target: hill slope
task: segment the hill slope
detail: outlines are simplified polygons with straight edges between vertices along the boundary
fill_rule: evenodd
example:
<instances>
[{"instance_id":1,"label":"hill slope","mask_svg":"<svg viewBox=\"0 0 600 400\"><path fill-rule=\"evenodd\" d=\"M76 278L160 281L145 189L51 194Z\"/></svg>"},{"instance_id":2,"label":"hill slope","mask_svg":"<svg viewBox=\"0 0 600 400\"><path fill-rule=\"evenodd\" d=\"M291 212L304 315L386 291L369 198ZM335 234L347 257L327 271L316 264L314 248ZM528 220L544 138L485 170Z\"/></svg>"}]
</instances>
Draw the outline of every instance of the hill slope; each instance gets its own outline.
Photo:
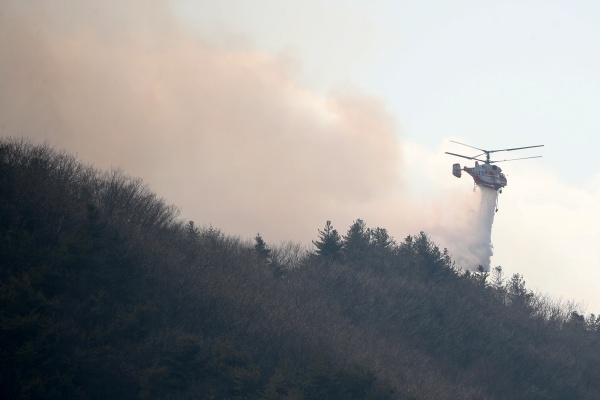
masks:
<instances>
[{"instance_id":1,"label":"hill slope","mask_svg":"<svg viewBox=\"0 0 600 400\"><path fill-rule=\"evenodd\" d=\"M600 399L600 319L554 308L527 290L521 276L504 279L498 269L493 280L485 272L465 273L454 268L451 259L422 233L396 244L382 228L368 229L359 220L330 246L332 227L322 230L314 254L301 254L291 248L260 246L225 234L214 228L199 228L178 220L177 210L160 199L141 182L118 171L100 172L79 162L70 155L19 140L0 140L0 394L1 398L187 398L326 399Z\"/></svg>"}]
</instances>

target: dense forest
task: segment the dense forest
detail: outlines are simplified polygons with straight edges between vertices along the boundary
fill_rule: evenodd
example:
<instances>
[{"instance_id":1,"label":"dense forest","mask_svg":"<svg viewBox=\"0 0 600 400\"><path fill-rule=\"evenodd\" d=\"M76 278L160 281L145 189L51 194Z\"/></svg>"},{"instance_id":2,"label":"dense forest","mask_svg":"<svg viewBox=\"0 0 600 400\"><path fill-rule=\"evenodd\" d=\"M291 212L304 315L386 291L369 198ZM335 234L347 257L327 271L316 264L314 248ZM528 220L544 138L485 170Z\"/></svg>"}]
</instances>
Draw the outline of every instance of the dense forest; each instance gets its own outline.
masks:
<instances>
[{"instance_id":1,"label":"dense forest","mask_svg":"<svg viewBox=\"0 0 600 400\"><path fill-rule=\"evenodd\" d=\"M421 232L397 242L383 227L370 228L359 218L341 235L329 220L318 230L310 250L293 243L271 244L258 234L252 239L244 239L179 219L178 210L153 193L142 181L117 170L101 172L66 153L18 139L0 139L0 399L496 399L599 399L600 391L600 316L584 315L529 291L521 274L505 277L501 268L471 272L457 269L449 255Z\"/></svg>"}]
</instances>

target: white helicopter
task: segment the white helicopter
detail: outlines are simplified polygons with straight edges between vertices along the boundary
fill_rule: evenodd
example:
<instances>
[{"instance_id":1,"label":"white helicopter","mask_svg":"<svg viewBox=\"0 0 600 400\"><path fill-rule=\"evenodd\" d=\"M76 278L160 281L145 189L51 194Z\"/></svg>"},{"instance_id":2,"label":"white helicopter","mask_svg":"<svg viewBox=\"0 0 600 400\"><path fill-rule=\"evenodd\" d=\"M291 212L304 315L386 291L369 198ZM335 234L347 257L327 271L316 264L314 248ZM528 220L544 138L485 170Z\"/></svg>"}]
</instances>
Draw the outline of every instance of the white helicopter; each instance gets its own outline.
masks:
<instances>
[{"instance_id":1,"label":"white helicopter","mask_svg":"<svg viewBox=\"0 0 600 400\"><path fill-rule=\"evenodd\" d=\"M522 147L496 150L486 150L455 141L450 141L452 142L481 151L482 153L471 157L449 152L444 153L464 158L471 160L475 160L475 167L470 167L464 166L463 170L473 177L475 185L483 186L495 189L502 194L502 188L507 185L507 181L506 176L502 173L502 169L494 164L500 162L510 161L543 157L537 156L500 160L490 160L490 154L503 151L511 151L545 146L539 145ZM461 178L461 169L460 164L457 163L453 165L452 175ZM485 154L486 160L478 159ZM484 163L479 165L479 162Z\"/></svg>"}]
</instances>

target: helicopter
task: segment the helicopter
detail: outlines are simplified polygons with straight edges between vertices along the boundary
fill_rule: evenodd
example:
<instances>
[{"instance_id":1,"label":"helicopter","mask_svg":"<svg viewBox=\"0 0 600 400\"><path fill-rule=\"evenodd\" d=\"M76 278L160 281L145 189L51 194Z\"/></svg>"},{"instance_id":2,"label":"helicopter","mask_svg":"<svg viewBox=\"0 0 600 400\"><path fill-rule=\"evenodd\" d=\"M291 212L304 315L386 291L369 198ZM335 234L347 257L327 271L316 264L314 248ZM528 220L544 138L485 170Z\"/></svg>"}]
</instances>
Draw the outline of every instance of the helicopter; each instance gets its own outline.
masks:
<instances>
[{"instance_id":1,"label":"helicopter","mask_svg":"<svg viewBox=\"0 0 600 400\"><path fill-rule=\"evenodd\" d=\"M462 170L458 163L453 164L452 174L459 179L463 170L473 177L475 185L487 187L497 190L500 193L502 193L502 188L507 185L507 178L502 172L501 168L493 164L500 162L512 161L519 160L543 157L537 156L500 160L490 160L490 154L495 152L519 150L533 148L542 147L545 145L539 145L513 148L494 150L485 150L466 144L451 140L451 142L475 149L484 153L482 153L471 157L459 154L448 152L444 152L447 154L471 160L475 160L475 167L470 167L464 166ZM478 158L485 155L485 160Z\"/></svg>"}]
</instances>

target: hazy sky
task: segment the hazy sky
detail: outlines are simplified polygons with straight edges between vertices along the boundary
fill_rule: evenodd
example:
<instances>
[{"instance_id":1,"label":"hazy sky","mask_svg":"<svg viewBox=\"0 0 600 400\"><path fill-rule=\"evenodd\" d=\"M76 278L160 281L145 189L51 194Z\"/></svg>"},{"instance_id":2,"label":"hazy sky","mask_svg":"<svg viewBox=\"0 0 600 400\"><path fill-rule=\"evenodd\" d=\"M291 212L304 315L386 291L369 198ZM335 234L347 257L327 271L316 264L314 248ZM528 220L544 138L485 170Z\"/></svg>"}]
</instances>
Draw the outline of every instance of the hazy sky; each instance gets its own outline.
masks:
<instances>
[{"instance_id":1,"label":"hazy sky","mask_svg":"<svg viewBox=\"0 0 600 400\"><path fill-rule=\"evenodd\" d=\"M595 249L600 238L600 163L597 159L600 98L600 4L589 1L399 1L143 1L139 0L91 2L59 0L40 3L6 0L0 4L0 135L34 138L77 153L81 159L102 168L119 167L149 183L152 189L181 208L183 218L249 238L260 232L270 244L287 239L309 244L328 218L343 234L355 218L363 218L368 225L386 227L399 241L424 229L465 267L474 262L470 247L475 243L472 181L451 176L451 164L464 161L444 154L445 150L474 156L469 149L449 142L452 138L487 150L543 144L543 148L524 151L519 156L541 155L545 158L500 164L509 177L494 220L492 266L501 265L507 274L522 273L530 289L587 304L587 312L600 312L600 276ZM517 153L499 153L498 158L510 158Z\"/></svg>"}]
</instances>

